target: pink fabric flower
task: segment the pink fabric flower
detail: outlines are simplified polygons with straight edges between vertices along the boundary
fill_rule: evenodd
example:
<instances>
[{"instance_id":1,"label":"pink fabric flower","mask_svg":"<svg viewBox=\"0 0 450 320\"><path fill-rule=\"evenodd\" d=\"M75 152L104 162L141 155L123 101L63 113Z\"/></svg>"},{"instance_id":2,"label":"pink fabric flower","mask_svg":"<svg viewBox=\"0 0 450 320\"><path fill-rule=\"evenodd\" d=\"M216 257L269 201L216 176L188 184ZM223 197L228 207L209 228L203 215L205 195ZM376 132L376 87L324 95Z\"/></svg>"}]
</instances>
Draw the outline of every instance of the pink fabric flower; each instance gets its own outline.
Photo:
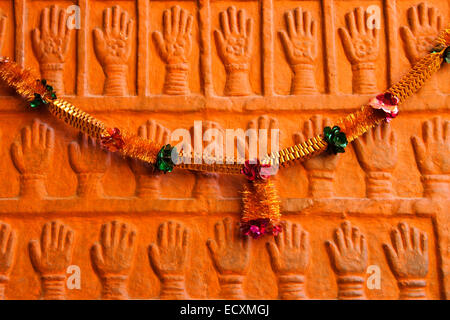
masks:
<instances>
[{"instance_id":1,"label":"pink fabric flower","mask_svg":"<svg viewBox=\"0 0 450 320\"><path fill-rule=\"evenodd\" d=\"M269 164L261 164L259 160L256 160L256 163L252 163L251 164L249 160L247 160L244 165L244 166L241 171L241 173L245 175L250 181L254 181L255 180L260 179L264 180L269 178L271 174L271 169Z\"/></svg>"},{"instance_id":2,"label":"pink fabric flower","mask_svg":"<svg viewBox=\"0 0 450 320\"><path fill-rule=\"evenodd\" d=\"M256 219L249 221L241 223L241 230L243 235L250 236L254 239L257 239L265 235L270 235L277 236L282 230L279 225L273 225L269 218L261 218L260 219Z\"/></svg>"},{"instance_id":3,"label":"pink fabric flower","mask_svg":"<svg viewBox=\"0 0 450 320\"><path fill-rule=\"evenodd\" d=\"M377 109L384 111L384 112L386 116L386 121L389 122L398 115L398 107L399 99L391 93L390 92L386 92L377 96L369 101L369 104L372 108Z\"/></svg>"}]
</instances>

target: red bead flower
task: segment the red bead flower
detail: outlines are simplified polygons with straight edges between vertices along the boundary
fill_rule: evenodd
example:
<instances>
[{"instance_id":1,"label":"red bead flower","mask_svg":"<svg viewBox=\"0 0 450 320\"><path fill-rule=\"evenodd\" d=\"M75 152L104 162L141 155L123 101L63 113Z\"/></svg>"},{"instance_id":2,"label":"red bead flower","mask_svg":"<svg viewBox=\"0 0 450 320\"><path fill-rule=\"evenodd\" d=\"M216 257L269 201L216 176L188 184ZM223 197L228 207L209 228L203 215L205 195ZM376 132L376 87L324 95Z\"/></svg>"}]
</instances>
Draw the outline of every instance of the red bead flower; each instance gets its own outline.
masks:
<instances>
[{"instance_id":1,"label":"red bead flower","mask_svg":"<svg viewBox=\"0 0 450 320\"><path fill-rule=\"evenodd\" d=\"M276 236L282 231L281 227L277 225L273 225L269 218L261 218L241 223L241 230L243 235L250 236L255 239L257 239L265 235L271 235Z\"/></svg>"},{"instance_id":2,"label":"red bead flower","mask_svg":"<svg viewBox=\"0 0 450 320\"><path fill-rule=\"evenodd\" d=\"M399 99L391 93L390 92L386 92L377 96L369 101L369 104L372 108L377 109L384 111L384 112L386 116L386 121L389 122L398 115L398 107Z\"/></svg>"},{"instance_id":3,"label":"red bead flower","mask_svg":"<svg viewBox=\"0 0 450 320\"><path fill-rule=\"evenodd\" d=\"M264 180L269 178L271 174L270 165L268 164L261 164L259 160L256 160L256 163L252 163L251 164L249 160L247 160L244 165L244 166L241 171L241 173L245 175L250 181L254 181L255 180L260 179Z\"/></svg>"},{"instance_id":4,"label":"red bead flower","mask_svg":"<svg viewBox=\"0 0 450 320\"><path fill-rule=\"evenodd\" d=\"M109 135L107 136L102 137L101 142L103 146L104 146L110 151L114 152L119 150L123 148L124 144L124 141L121 134L119 129L117 128L108 128L107 131Z\"/></svg>"}]
</instances>

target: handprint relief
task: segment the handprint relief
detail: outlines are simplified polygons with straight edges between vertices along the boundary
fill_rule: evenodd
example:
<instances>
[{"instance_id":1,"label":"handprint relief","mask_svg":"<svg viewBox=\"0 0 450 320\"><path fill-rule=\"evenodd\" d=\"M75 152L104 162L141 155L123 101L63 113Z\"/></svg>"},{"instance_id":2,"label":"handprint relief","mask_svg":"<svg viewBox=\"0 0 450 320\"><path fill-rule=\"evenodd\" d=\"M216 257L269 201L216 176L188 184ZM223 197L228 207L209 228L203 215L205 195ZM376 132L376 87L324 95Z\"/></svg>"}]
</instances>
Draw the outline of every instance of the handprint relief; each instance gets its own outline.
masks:
<instances>
[{"instance_id":1,"label":"handprint relief","mask_svg":"<svg viewBox=\"0 0 450 320\"><path fill-rule=\"evenodd\" d=\"M304 11L299 7L291 11L287 11L285 15L286 29L278 32L282 43L287 60L294 74L291 86L291 94L313 94L318 92L314 74L314 62L317 56L317 23L312 17L310 11Z\"/></svg>"},{"instance_id":2,"label":"handprint relief","mask_svg":"<svg viewBox=\"0 0 450 320\"><path fill-rule=\"evenodd\" d=\"M128 278L132 264L136 249L136 232L130 224L114 221L102 225L100 235L100 242L95 243L91 248L91 258L93 267L102 282L102 298L110 300L128 299L127 284Z\"/></svg>"},{"instance_id":3,"label":"handprint relief","mask_svg":"<svg viewBox=\"0 0 450 320\"><path fill-rule=\"evenodd\" d=\"M394 194L392 184L392 173L397 162L397 146L395 133L388 123L385 122L380 125L370 130L358 139L353 142L354 147L357 158L366 175L366 193L368 198L393 198Z\"/></svg>"},{"instance_id":4,"label":"handprint relief","mask_svg":"<svg viewBox=\"0 0 450 320\"><path fill-rule=\"evenodd\" d=\"M215 240L208 238L207 245L211 258L216 269L219 274L219 281L221 288L221 296L225 299L244 299L243 284L244 278L248 271L250 255L250 243L248 237L241 235L240 230L239 223L233 223L232 219L227 217L222 221L215 223Z\"/></svg>"},{"instance_id":5,"label":"handprint relief","mask_svg":"<svg viewBox=\"0 0 450 320\"><path fill-rule=\"evenodd\" d=\"M64 81L64 67L65 61L70 45L70 39L72 30L67 27L67 18L66 9L58 7L57 5L52 5L51 7L42 9L40 20L40 27L32 30L32 45L34 53L40 65L41 77L46 80L54 87L56 94L65 94Z\"/></svg>"},{"instance_id":6,"label":"handprint relief","mask_svg":"<svg viewBox=\"0 0 450 320\"><path fill-rule=\"evenodd\" d=\"M136 178L136 196L143 198L147 198L156 199L160 197L161 179L161 172L155 169L154 165L149 165L141 161L133 159L129 161L130 167ZM148 139L162 145L167 145L170 141L170 130L153 120L149 120L138 128L138 135L143 138Z\"/></svg>"},{"instance_id":7,"label":"handprint relief","mask_svg":"<svg viewBox=\"0 0 450 320\"><path fill-rule=\"evenodd\" d=\"M104 87L103 94L110 96L124 96L129 94L127 81L128 67L128 62L131 55L132 48L134 21L128 15L127 11L120 8L120 6L114 6L111 8L106 8L103 12L103 27L93 29L94 41L94 48L96 56L102 67L106 77Z\"/></svg>"},{"instance_id":8,"label":"handprint relief","mask_svg":"<svg viewBox=\"0 0 450 320\"><path fill-rule=\"evenodd\" d=\"M436 8L432 7L428 7L425 3L421 3L417 6L414 6L408 9L407 13L408 21L408 26L402 26L400 29L400 34L403 41L406 55L411 64L414 65L428 53L433 48L435 40L442 27L443 19ZM428 83L424 86L425 91L435 92L437 89L437 78L432 76Z\"/></svg>"},{"instance_id":9,"label":"handprint relief","mask_svg":"<svg viewBox=\"0 0 450 320\"><path fill-rule=\"evenodd\" d=\"M67 226L58 221L53 221L45 224L42 230L40 241L32 239L29 243L29 252L32 265L35 270L41 277L42 291L43 299L54 300L60 300L65 299L66 271L71 262L73 250L74 232Z\"/></svg>"},{"instance_id":10,"label":"handprint relief","mask_svg":"<svg viewBox=\"0 0 450 320\"><path fill-rule=\"evenodd\" d=\"M221 30L215 30L214 35L218 54L225 67L226 73L226 81L224 91L224 95L229 96L241 96L250 95L252 91L249 78L250 61L252 56L254 36L253 31L253 20L246 17L246 13L244 9L238 11L234 6L230 6L226 11L220 12L219 16L221 28Z\"/></svg>"},{"instance_id":11,"label":"handprint relief","mask_svg":"<svg viewBox=\"0 0 450 320\"><path fill-rule=\"evenodd\" d=\"M7 223L0 222L0 300L5 300L5 294L6 286L9 280L9 276L14 259L15 250L16 246L16 234Z\"/></svg>"},{"instance_id":12,"label":"handprint relief","mask_svg":"<svg viewBox=\"0 0 450 320\"><path fill-rule=\"evenodd\" d=\"M412 136L411 139L414 153L417 165L421 174L421 178L424 190L424 196L431 198L449 198L450 172L450 160L448 156L450 153L450 121L438 117L435 118L424 122L422 128L422 137Z\"/></svg>"},{"instance_id":13,"label":"handprint relief","mask_svg":"<svg viewBox=\"0 0 450 320\"><path fill-rule=\"evenodd\" d=\"M161 282L161 290L160 299L186 299L187 295L185 287L185 273L188 256L188 250L190 234L189 230L179 223L169 221L160 225L158 232L157 244L150 244L148 253L151 266Z\"/></svg>"},{"instance_id":14,"label":"handprint relief","mask_svg":"<svg viewBox=\"0 0 450 320\"><path fill-rule=\"evenodd\" d=\"M343 46L345 54L352 67L352 79L353 93L364 94L370 94L377 93L377 82L375 70L375 62L379 54L379 36L380 30L372 26L368 26L367 22L368 14L362 7L358 7L345 15L346 24L346 28L340 28L338 30Z\"/></svg>"},{"instance_id":15,"label":"handprint relief","mask_svg":"<svg viewBox=\"0 0 450 320\"><path fill-rule=\"evenodd\" d=\"M223 141L224 133L222 128L219 123L211 121L202 121L200 134L196 133L198 129L194 126L190 128L190 134L192 139L191 144L195 150L191 150L193 154L193 159L190 161L194 163L201 161L204 163L210 163L211 159L218 158L218 159L224 156L215 151L223 150ZM221 196L217 173L209 172L193 171L195 178L195 182L192 193L192 197L200 199L213 199L220 198ZM211 133L211 140L206 142L208 134ZM203 148L200 150L196 150L195 147L199 145Z\"/></svg>"},{"instance_id":16,"label":"handprint relief","mask_svg":"<svg viewBox=\"0 0 450 320\"><path fill-rule=\"evenodd\" d=\"M333 185L335 177L335 172L338 162L339 157L340 156L328 153L324 153L313 158L304 161L303 164L307 172L309 183L308 193L310 197L317 198L330 198L334 196L334 192ZM314 115L311 119L304 122L304 128L302 132L294 133L293 138L295 144L299 144L322 133L325 126L332 127L332 122L330 118L319 116L321 115Z\"/></svg>"},{"instance_id":17,"label":"handprint relief","mask_svg":"<svg viewBox=\"0 0 450 320\"><path fill-rule=\"evenodd\" d=\"M163 32L157 31L153 32L153 39L156 47L161 58L166 65L166 72L164 84L163 93L171 95L184 95L189 94L188 76L189 66L189 59L192 49L192 36L193 16L187 10L183 9L178 6L174 6L169 10L164 10L163 17Z\"/></svg>"},{"instance_id":18,"label":"handprint relief","mask_svg":"<svg viewBox=\"0 0 450 320\"><path fill-rule=\"evenodd\" d=\"M21 132L21 139L14 142L11 146L11 154L13 162L20 175L20 197L31 198L35 199L47 197L47 192L45 184L45 179L48 171L52 164L54 151L54 130L37 119L34 119L31 126L25 126Z\"/></svg>"},{"instance_id":19,"label":"handprint relief","mask_svg":"<svg viewBox=\"0 0 450 320\"><path fill-rule=\"evenodd\" d=\"M398 225L398 229L393 229L391 235L392 245L388 244L383 245L390 268L397 280L400 291L400 299L426 299L426 278L428 271L428 266L429 262L428 255L428 243L427 234L414 227L410 228L407 223L403 222Z\"/></svg>"},{"instance_id":20,"label":"handprint relief","mask_svg":"<svg viewBox=\"0 0 450 320\"><path fill-rule=\"evenodd\" d=\"M346 300L351 299L365 299L364 286L364 278L367 266L368 256L367 243L364 234L362 234L359 228L351 225L350 221L345 221L340 228L335 230L334 241L326 241L326 244L333 269L337 276L338 292L338 299Z\"/></svg>"},{"instance_id":21,"label":"handprint relief","mask_svg":"<svg viewBox=\"0 0 450 320\"><path fill-rule=\"evenodd\" d=\"M266 246L270 257L272 268L278 279L279 298L283 299L296 300L305 299L306 295L304 286L305 280L305 273L308 267L309 263L310 246L309 241L309 233L302 229L299 224L287 222L282 222L283 231L274 238L275 242L267 242Z\"/></svg>"},{"instance_id":22,"label":"handprint relief","mask_svg":"<svg viewBox=\"0 0 450 320\"><path fill-rule=\"evenodd\" d=\"M69 162L72 168L77 174L78 181L77 196L85 198L100 198L104 196L102 182L102 178L110 164L110 153L104 150L102 150L95 139L80 132L78 142L74 141L70 143L68 148L69 156Z\"/></svg>"}]
</instances>

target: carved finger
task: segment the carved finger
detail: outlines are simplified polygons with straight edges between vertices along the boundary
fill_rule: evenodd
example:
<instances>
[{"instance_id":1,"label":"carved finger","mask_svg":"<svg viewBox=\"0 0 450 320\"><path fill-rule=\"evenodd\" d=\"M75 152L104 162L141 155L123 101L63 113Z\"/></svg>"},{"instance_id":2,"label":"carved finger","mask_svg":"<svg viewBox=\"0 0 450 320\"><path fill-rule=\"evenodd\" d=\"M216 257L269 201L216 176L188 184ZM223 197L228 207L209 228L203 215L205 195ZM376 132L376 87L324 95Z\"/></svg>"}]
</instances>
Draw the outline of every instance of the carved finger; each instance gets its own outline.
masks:
<instances>
[{"instance_id":1,"label":"carved finger","mask_svg":"<svg viewBox=\"0 0 450 320\"><path fill-rule=\"evenodd\" d=\"M288 59L289 59L289 55L292 55L294 50L293 44L292 43L288 35L285 30L281 30L277 33L279 33L280 39L282 44L284 48L284 52L288 55Z\"/></svg>"},{"instance_id":2,"label":"carved finger","mask_svg":"<svg viewBox=\"0 0 450 320\"><path fill-rule=\"evenodd\" d=\"M306 140L304 136L301 132L298 132L293 134L293 139L295 144L299 144L302 143ZM358 138L357 140L359 140Z\"/></svg>"},{"instance_id":3,"label":"carved finger","mask_svg":"<svg viewBox=\"0 0 450 320\"><path fill-rule=\"evenodd\" d=\"M310 29L311 31L312 16L310 12L309 11L305 11L303 14L304 18L304 23L303 27L304 33L306 36L311 36Z\"/></svg>"},{"instance_id":4,"label":"carved finger","mask_svg":"<svg viewBox=\"0 0 450 320\"><path fill-rule=\"evenodd\" d=\"M177 224L175 222L171 221L169 221L168 224L168 246L170 247L174 247L176 244L176 228Z\"/></svg>"},{"instance_id":5,"label":"carved finger","mask_svg":"<svg viewBox=\"0 0 450 320\"><path fill-rule=\"evenodd\" d=\"M25 171L24 158L22 148L18 141L16 141L12 143L11 148L11 154L13 162L14 165L19 172L22 173Z\"/></svg>"},{"instance_id":6,"label":"carved finger","mask_svg":"<svg viewBox=\"0 0 450 320\"><path fill-rule=\"evenodd\" d=\"M223 34L227 40L231 33L230 28L228 14L225 12L220 12L219 17Z\"/></svg>"},{"instance_id":7,"label":"carved finger","mask_svg":"<svg viewBox=\"0 0 450 320\"><path fill-rule=\"evenodd\" d=\"M31 240L28 247L29 251L30 258L32 265L36 271L40 271L37 269L39 269L41 260L41 251L39 243L37 240Z\"/></svg>"},{"instance_id":8,"label":"carved finger","mask_svg":"<svg viewBox=\"0 0 450 320\"><path fill-rule=\"evenodd\" d=\"M111 34L112 30L112 25L111 27L112 21L111 17L112 15L111 8L106 8L103 12L103 28L105 32L108 36Z\"/></svg>"},{"instance_id":9,"label":"carved finger","mask_svg":"<svg viewBox=\"0 0 450 320\"><path fill-rule=\"evenodd\" d=\"M173 7L172 8L172 36L176 38L178 35L180 23L180 12L181 10L179 6L175 6Z\"/></svg>"},{"instance_id":10,"label":"carved finger","mask_svg":"<svg viewBox=\"0 0 450 320\"><path fill-rule=\"evenodd\" d=\"M59 16L59 20L58 33L61 38L64 38L66 34L67 28L67 17L66 10L60 10Z\"/></svg>"},{"instance_id":11,"label":"carved finger","mask_svg":"<svg viewBox=\"0 0 450 320\"><path fill-rule=\"evenodd\" d=\"M345 15L346 24L348 33L349 33L351 38L352 38L358 34L356 23L355 15L353 11L349 12Z\"/></svg>"},{"instance_id":12,"label":"carved finger","mask_svg":"<svg viewBox=\"0 0 450 320\"><path fill-rule=\"evenodd\" d=\"M397 229L393 229L391 233L392 243L397 253L404 250L404 247L402 239L400 233Z\"/></svg>"},{"instance_id":13,"label":"carved finger","mask_svg":"<svg viewBox=\"0 0 450 320\"><path fill-rule=\"evenodd\" d=\"M418 6L418 10L419 22L421 26L426 26L426 25L428 22L428 18L427 14L428 12L427 7L424 3L420 3Z\"/></svg>"},{"instance_id":14,"label":"carved finger","mask_svg":"<svg viewBox=\"0 0 450 320\"><path fill-rule=\"evenodd\" d=\"M352 242L354 247L357 252L361 252L361 236L362 236L359 228L357 227L353 227L352 230Z\"/></svg>"},{"instance_id":15,"label":"carved finger","mask_svg":"<svg viewBox=\"0 0 450 320\"><path fill-rule=\"evenodd\" d=\"M238 34L237 15L237 12L236 7L232 6L227 9L229 18L230 28L231 33L236 34Z\"/></svg>"},{"instance_id":16,"label":"carved finger","mask_svg":"<svg viewBox=\"0 0 450 320\"><path fill-rule=\"evenodd\" d=\"M267 242L266 244L266 248L270 257L270 259L273 271L276 273L281 269L280 260L280 254L277 246L272 242Z\"/></svg>"},{"instance_id":17,"label":"carved finger","mask_svg":"<svg viewBox=\"0 0 450 320\"><path fill-rule=\"evenodd\" d=\"M127 34L127 30L128 24L129 18L128 20L128 15L127 11L124 10L121 15L120 20L120 31L125 37Z\"/></svg>"},{"instance_id":18,"label":"carved finger","mask_svg":"<svg viewBox=\"0 0 450 320\"><path fill-rule=\"evenodd\" d=\"M190 35L191 35L192 31L193 23L193 16L191 15L189 15L187 19L185 34Z\"/></svg>"},{"instance_id":19,"label":"carved finger","mask_svg":"<svg viewBox=\"0 0 450 320\"><path fill-rule=\"evenodd\" d=\"M296 248L300 248L301 242L302 231L300 225L299 225L295 223L292 226L292 247Z\"/></svg>"},{"instance_id":20,"label":"carved finger","mask_svg":"<svg viewBox=\"0 0 450 320\"><path fill-rule=\"evenodd\" d=\"M50 15L50 24L51 32L53 36L57 36L58 34L58 28L59 24L58 19L59 7L54 5L51 6Z\"/></svg>"},{"instance_id":21,"label":"carved finger","mask_svg":"<svg viewBox=\"0 0 450 320\"><path fill-rule=\"evenodd\" d=\"M50 30L49 25L50 21L49 21L50 19L49 14L50 16L50 12L49 8L44 8L41 13L41 21L40 19L41 26L40 26L42 34L49 34Z\"/></svg>"},{"instance_id":22,"label":"carved finger","mask_svg":"<svg viewBox=\"0 0 450 320\"><path fill-rule=\"evenodd\" d=\"M285 15L286 15L286 28L291 39L296 37L297 35L296 30L295 23L293 15L291 11L287 11Z\"/></svg>"},{"instance_id":23,"label":"carved finger","mask_svg":"<svg viewBox=\"0 0 450 320\"><path fill-rule=\"evenodd\" d=\"M345 221L342 225L342 229L344 233L344 238L346 247L349 248L353 248L351 223L349 221Z\"/></svg>"},{"instance_id":24,"label":"carved finger","mask_svg":"<svg viewBox=\"0 0 450 320\"><path fill-rule=\"evenodd\" d=\"M112 33L113 35L118 36L120 32L120 20L121 10L120 6L119 6L116 5L112 7Z\"/></svg>"},{"instance_id":25,"label":"carved finger","mask_svg":"<svg viewBox=\"0 0 450 320\"><path fill-rule=\"evenodd\" d=\"M420 251L420 232L417 228L413 227L411 229L411 237L412 249L417 250L415 251Z\"/></svg>"},{"instance_id":26,"label":"carved finger","mask_svg":"<svg viewBox=\"0 0 450 320\"><path fill-rule=\"evenodd\" d=\"M417 10L418 9L414 6L410 8L409 8L407 12L408 18L409 23L411 30L414 34L419 30L420 26Z\"/></svg>"},{"instance_id":27,"label":"carved finger","mask_svg":"<svg viewBox=\"0 0 450 320\"><path fill-rule=\"evenodd\" d=\"M186 27L188 15L187 11L183 9L181 9L180 16L179 30L179 34L180 36L184 36L186 31Z\"/></svg>"},{"instance_id":28,"label":"carved finger","mask_svg":"<svg viewBox=\"0 0 450 320\"><path fill-rule=\"evenodd\" d=\"M334 236L335 243L340 252L341 252L346 249L345 241L345 237L342 229L341 228L337 228L335 231Z\"/></svg>"},{"instance_id":29,"label":"carved finger","mask_svg":"<svg viewBox=\"0 0 450 320\"><path fill-rule=\"evenodd\" d=\"M218 221L215 225L215 235L216 241L219 247L223 247L226 245L225 236L225 229L223 221L219 222Z\"/></svg>"},{"instance_id":30,"label":"carved finger","mask_svg":"<svg viewBox=\"0 0 450 320\"><path fill-rule=\"evenodd\" d=\"M428 22L431 28L432 27L433 29L437 29L437 16L438 16L436 8L432 7L431 6L428 10L428 18L429 18Z\"/></svg>"},{"instance_id":31,"label":"carved finger","mask_svg":"<svg viewBox=\"0 0 450 320\"><path fill-rule=\"evenodd\" d=\"M168 230L168 225L166 221L165 223L163 223L159 226L158 235L158 246L163 248L168 247L168 234L167 236Z\"/></svg>"},{"instance_id":32,"label":"carved finger","mask_svg":"<svg viewBox=\"0 0 450 320\"><path fill-rule=\"evenodd\" d=\"M436 117L432 120L434 120L434 128L433 132L435 141L443 142L443 128L442 121L441 117Z\"/></svg>"},{"instance_id":33,"label":"carved finger","mask_svg":"<svg viewBox=\"0 0 450 320\"><path fill-rule=\"evenodd\" d=\"M340 252L335 243L331 241L326 241L326 246L328 250L328 252L333 264L335 264L336 260L340 255Z\"/></svg>"},{"instance_id":34,"label":"carved finger","mask_svg":"<svg viewBox=\"0 0 450 320\"><path fill-rule=\"evenodd\" d=\"M172 33L172 23L171 19L172 19L170 10L164 10L163 15L163 27L164 39L169 39Z\"/></svg>"},{"instance_id":35,"label":"carved finger","mask_svg":"<svg viewBox=\"0 0 450 320\"><path fill-rule=\"evenodd\" d=\"M431 121L425 121L422 126L423 138L424 143L428 145L430 143L433 141L433 125Z\"/></svg>"},{"instance_id":36,"label":"carved finger","mask_svg":"<svg viewBox=\"0 0 450 320\"><path fill-rule=\"evenodd\" d=\"M45 223L41 234L41 241L40 243L42 251L44 251L48 249L51 245L51 239L52 241L51 234L51 223Z\"/></svg>"},{"instance_id":37,"label":"carved finger","mask_svg":"<svg viewBox=\"0 0 450 320\"><path fill-rule=\"evenodd\" d=\"M399 223L399 227L403 242L403 244L406 249L410 249L412 248L411 243L409 226L405 223L401 222L403 223Z\"/></svg>"},{"instance_id":38,"label":"carved finger","mask_svg":"<svg viewBox=\"0 0 450 320\"><path fill-rule=\"evenodd\" d=\"M101 228L101 235L100 233L101 244L104 249L106 248L110 248L112 246L111 239L111 223L105 223L107 224L103 224Z\"/></svg>"},{"instance_id":39,"label":"carved finger","mask_svg":"<svg viewBox=\"0 0 450 320\"><path fill-rule=\"evenodd\" d=\"M427 257L428 255L428 243L427 234L424 232L422 232L420 236L421 248L423 256Z\"/></svg>"},{"instance_id":40,"label":"carved finger","mask_svg":"<svg viewBox=\"0 0 450 320\"><path fill-rule=\"evenodd\" d=\"M299 35L304 35L305 32L303 22L303 11L301 7L298 7L294 9L295 22L296 28L296 33Z\"/></svg>"},{"instance_id":41,"label":"carved finger","mask_svg":"<svg viewBox=\"0 0 450 320\"><path fill-rule=\"evenodd\" d=\"M352 61L356 59L356 57L353 46L351 38L351 36L347 30L348 29L340 28L339 27L338 32L340 37L343 44L343 47L346 55L349 61Z\"/></svg>"},{"instance_id":42,"label":"carved finger","mask_svg":"<svg viewBox=\"0 0 450 320\"><path fill-rule=\"evenodd\" d=\"M361 7L357 7L355 10L356 23L356 27L359 33L361 34L365 34L365 26L364 15L365 17L364 9Z\"/></svg>"},{"instance_id":43,"label":"carved finger","mask_svg":"<svg viewBox=\"0 0 450 320\"><path fill-rule=\"evenodd\" d=\"M153 39L159 53L162 59L165 61L167 60L167 52L164 39L163 40L163 35L158 31L154 31L153 34Z\"/></svg>"}]
</instances>

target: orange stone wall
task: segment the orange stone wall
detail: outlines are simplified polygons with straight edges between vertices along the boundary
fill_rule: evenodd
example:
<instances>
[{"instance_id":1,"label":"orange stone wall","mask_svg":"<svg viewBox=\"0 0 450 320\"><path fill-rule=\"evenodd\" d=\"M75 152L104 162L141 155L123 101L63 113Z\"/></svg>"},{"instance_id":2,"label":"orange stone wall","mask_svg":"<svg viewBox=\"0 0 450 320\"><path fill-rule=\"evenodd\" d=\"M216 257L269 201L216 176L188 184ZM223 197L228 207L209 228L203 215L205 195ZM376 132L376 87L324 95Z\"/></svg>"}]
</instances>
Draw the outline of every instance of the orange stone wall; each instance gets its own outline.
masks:
<instances>
[{"instance_id":1,"label":"orange stone wall","mask_svg":"<svg viewBox=\"0 0 450 320\"><path fill-rule=\"evenodd\" d=\"M382 299L414 298L445 299L450 296L450 215L449 208L450 160L450 67L446 66L417 94L400 107L400 117L366 135L339 156L322 156L283 170L276 177L285 229L276 242L272 239L243 240L235 235L241 208L239 193L246 180L242 177L179 171L164 175L153 175L148 168L102 151L91 141L52 117L46 110L31 110L2 85L0 95L0 296L9 299L100 299L219 298L284 299L307 298L318 299L355 298ZM399 79L429 48L439 29L449 23L449 0L412 1L408 0L223 1L83 0L76 1L0 0L0 53L36 70L53 85L60 96L112 126L124 128L164 143L174 129L192 127L195 120L202 120L204 128L280 129L280 146L288 146L321 131L325 125L355 109ZM68 30L66 8L78 4L80 11L80 29ZM371 8L379 9L380 29L370 29ZM82 287L73 289L73 264L80 273ZM378 289L372 279L374 269L381 282Z\"/></svg>"}]
</instances>

